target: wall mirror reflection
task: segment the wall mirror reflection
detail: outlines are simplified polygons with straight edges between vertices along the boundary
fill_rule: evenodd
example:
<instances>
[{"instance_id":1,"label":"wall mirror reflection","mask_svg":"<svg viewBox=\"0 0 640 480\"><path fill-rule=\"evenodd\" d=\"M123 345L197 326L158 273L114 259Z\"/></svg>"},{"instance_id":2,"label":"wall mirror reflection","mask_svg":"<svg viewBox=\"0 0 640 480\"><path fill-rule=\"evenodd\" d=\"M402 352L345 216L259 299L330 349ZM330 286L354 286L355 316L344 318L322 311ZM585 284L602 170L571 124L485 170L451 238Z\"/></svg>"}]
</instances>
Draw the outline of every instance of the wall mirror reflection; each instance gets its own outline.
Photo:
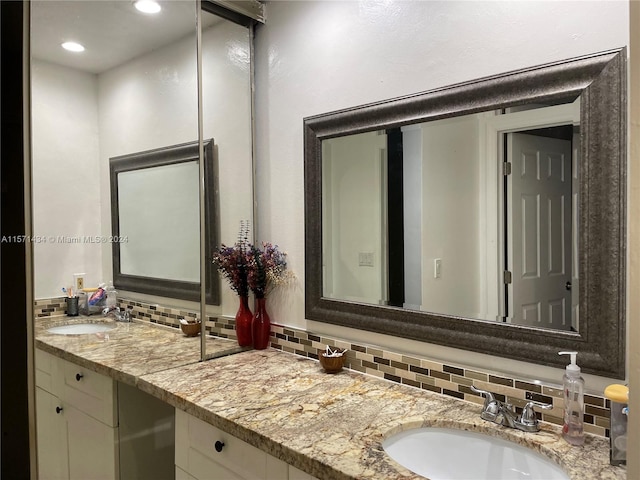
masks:
<instances>
[{"instance_id":1,"label":"wall mirror reflection","mask_svg":"<svg viewBox=\"0 0 640 480\"><path fill-rule=\"evenodd\" d=\"M113 274L115 284L121 289L195 301L200 299L200 265L199 166L199 146L197 141L186 144L173 146L111 158L110 164L112 232L120 241L113 243ZM213 250L218 243L216 168L213 153L213 140L204 141L206 245L208 250ZM220 304L219 279L212 264L205 264L206 300L208 304Z\"/></svg>"},{"instance_id":2,"label":"wall mirror reflection","mask_svg":"<svg viewBox=\"0 0 640 480\"><path fill-rule=\"evenodd\" d=\"M306 315L309 319L559 367L558 349L581 351L585 372L624 378L626 114L625 49L561 61L427 92L305 118L305 227Z\"/></svg>"},{"instance_id":3,"label":"wall mirror reflection","mask_svg":"<svg viewBox=\"0 0 640 480\"><path fill-rule=\"evenodd\" d=\"M577 331L578 323L578 232L579 100L558 105L532 105L486 112L327 139L322 142L323 202L323 297L406 308L421 311L548 328Z\"/></svg>"}]
</instances>

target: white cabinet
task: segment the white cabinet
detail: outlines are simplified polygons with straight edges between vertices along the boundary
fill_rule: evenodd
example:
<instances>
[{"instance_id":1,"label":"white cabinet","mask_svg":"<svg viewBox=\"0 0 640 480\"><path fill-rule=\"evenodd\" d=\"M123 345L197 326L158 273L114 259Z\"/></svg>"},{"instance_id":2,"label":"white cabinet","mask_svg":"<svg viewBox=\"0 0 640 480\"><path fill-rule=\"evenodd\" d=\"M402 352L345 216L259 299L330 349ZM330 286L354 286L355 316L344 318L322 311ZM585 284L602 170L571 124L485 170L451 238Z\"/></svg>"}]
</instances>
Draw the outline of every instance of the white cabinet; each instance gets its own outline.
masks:
<instances>
[{"instance_id":1,"label":"white cabinet","mask_svg":"<svg viewBox=\"0 0 640 480\"><path fill-rule=\"evenodd\" d=\"M288 467L288 480L317 480L317 479L309 474L298 469L290 465Z\"/></svg>"},{"instance_id":2,"label":"white cabinet","mask_svg":"<svg viewBox=\"0 0 640 480\"><path fill-rule=\"evenodd\" d=\"M117 442L118 438L115 382L110 378L85 369L40 350L36 350L36 404L38 447L38 471L40 479L119 479Z\"/></svg>"},{"instance_id":3,"label":"white cabinet","mask_svg":"<svg viewBox=\"0 0 640 480\"><path fill-rule=\"evenodd\" d=\"M94 372L40 350L36 348L36 398L38 465L38 475L40 480L79 480L160 479L173 477L177 480L317 480L310 475L223 431L179 409L175 409L175 436L174 431L174 411L172 407L129 386L119 384L109 377Z\"/></svg>"},{"instance_id":4,"label":"white cabinet","mask_svg":"<svg viewBox=\"0 0 640 480\"><path fill-rule=\"evenodd\" d=\"M39 479L60 479L69 478L68 458L66 444L66 424L60 410L62 402L55 396L40 387L36 387L37 434L38 446L38 463Z\"/></svg>"},{"instance_id":5,"label":"white cabinet","mask_svg":"<svg viewBox=\"0 0 640 480\"><path fill-rule=\"evenodd\" d=\"M205 480L221 478L228 480L314 480L311 476L219 429L199 419L180 410L176 409L176 421L175 425L176 439L175 443L176 447L176 480Z\"/></svg>"}]
</instances>

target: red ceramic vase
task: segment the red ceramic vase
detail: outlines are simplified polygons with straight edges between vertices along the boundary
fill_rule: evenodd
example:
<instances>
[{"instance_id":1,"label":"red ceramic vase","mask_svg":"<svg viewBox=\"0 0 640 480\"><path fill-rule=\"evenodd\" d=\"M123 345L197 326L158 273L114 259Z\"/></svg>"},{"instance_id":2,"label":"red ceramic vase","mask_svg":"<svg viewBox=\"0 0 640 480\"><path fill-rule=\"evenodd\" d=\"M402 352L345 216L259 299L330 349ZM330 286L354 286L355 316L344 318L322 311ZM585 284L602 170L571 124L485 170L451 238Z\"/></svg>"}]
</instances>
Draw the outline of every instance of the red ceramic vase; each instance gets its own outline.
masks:
<instances>
[{"instance_id":1,"label":"red ceramic vase","mask_svg":"<svg viewBox=\"0 0 640 480\"><path fill-rule=\"evenodd\" d=\"M270 338L270 319L267 313L265 304L266 300L265 298L256 298L255 313L253 317L252 332L253 330L253 348L259 350L265 349L269 346Z\"/></svg>"},{"instance_id":2,"label":"red ceramic vase","mask_svg":"<svg viewBox=\"0 0 640 480\"><path fill-rule=\"evenodd\" d=\"M253 315L249 308L247 296L239 296L240 301L239 308L235 317L235 325L237 340L240 346L252 346L252 327Z\"/></svg>"}]
</instances>

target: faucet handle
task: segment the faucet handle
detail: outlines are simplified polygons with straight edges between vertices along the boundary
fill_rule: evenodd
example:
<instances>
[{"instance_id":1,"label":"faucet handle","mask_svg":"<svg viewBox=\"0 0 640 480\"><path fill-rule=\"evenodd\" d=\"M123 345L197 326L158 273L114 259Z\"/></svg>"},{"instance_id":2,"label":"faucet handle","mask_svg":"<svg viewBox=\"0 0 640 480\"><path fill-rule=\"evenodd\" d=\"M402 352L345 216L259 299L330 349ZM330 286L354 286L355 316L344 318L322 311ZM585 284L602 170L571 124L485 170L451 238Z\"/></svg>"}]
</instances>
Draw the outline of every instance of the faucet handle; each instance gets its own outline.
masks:
<instances>
[{"instance_id":1,"label":"faucet handle","mask_svg":"<svg viewBox=\"0 0 640 480\"><path fill-rule=\"evenodd\" d=\"M547 410L554 408L552 404L547 404L535 401L529 401L523 408L520 422L524 425L529 426L536 426L538 422L533 406Z\"/></svg>"},{"instance_id":2,"label":"faucet handle","mask_svg":"<svg viewBox=\"0 0 640 480\"><path fill-rule=\"evenodd\" d=\"M471 385L470 388L473 392L480 394L481 396L485 397L485 408L489 403L494 402L496 401L493 393L488 391L482 390L477 388L473 385Z\"/></svg>"},{"instance_id":3,"label":"faucet handle","mask_svg":"<svg viewBox=\"0 0 640 480\"><path fill-rule=\"evenodd\" d=\"M473 391L485 397L483 408L481 414L481 418L488 421L495 422L499 415L501 410L501 405L495 398L494 394L491 392L483 390L476 388L473 384L469 387Z\"/></svg>"}]
</instances>

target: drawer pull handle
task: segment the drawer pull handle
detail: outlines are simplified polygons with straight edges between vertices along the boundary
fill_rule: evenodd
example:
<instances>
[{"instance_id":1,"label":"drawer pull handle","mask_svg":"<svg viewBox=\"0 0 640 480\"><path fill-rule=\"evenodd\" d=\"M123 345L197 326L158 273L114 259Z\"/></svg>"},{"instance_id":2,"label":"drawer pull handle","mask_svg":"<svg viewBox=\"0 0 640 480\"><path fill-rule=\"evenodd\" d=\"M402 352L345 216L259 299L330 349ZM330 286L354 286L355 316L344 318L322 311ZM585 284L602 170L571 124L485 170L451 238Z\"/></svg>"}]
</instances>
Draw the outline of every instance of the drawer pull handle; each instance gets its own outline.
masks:
<instances>
[{"instance_id":1,"label":"drawer pull handle","mask_svg":"<svg viewBox=\"0 0 640 480\"><path fill-rule=\"evenodd\" d=\"M224 446L225 446L225 443L220 441L216 441L214 445L215 449L217 452L221 452L222 451Z\"/></svg>"},{"instance_id":2,"label":"drawer pull handle","mask_svg":"<svg viewBox=\"0 0 640 480\"><path fill-rule=\"evenodd\" d=\"M83 378L83 374L79 373L78 372L75 376L77 382L78 380L78 382Z\"/></svg>"},{"instance_id":3,"label":"drawer pull handle","mask_svg":"<svg viewBox=\"0 0 640 480\"><path fill-rule=\"evenodd\" d=\"M63 408L59 406L56 406L56 410L55 408L57 414L60 414L63 410Z\"/></svg>"}]
</instances>

